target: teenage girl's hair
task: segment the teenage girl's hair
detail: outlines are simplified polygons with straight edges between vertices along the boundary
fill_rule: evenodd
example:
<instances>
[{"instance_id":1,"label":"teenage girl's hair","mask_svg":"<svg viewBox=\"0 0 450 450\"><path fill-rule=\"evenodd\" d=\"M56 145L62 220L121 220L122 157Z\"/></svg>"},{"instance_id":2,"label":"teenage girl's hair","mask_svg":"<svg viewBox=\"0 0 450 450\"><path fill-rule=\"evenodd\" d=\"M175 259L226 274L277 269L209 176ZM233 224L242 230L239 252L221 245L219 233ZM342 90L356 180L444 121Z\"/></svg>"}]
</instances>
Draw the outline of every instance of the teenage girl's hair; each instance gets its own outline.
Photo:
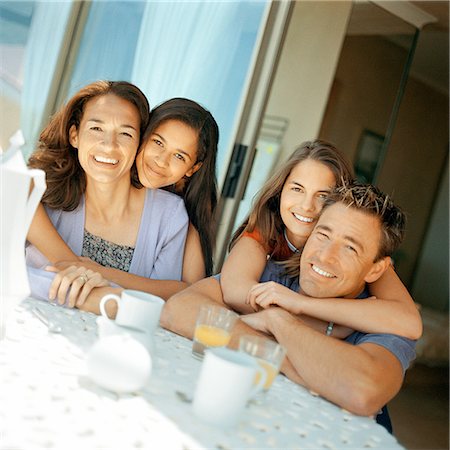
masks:
<instances>
[{"instance_id":1,"label":"teenage girl's hair","mask_svg":"<svg viewBox=\"0 0 450 450\"><path fill-rule=\"evenodd\" d=\"M216 161L219 136L219 128L214 118L210 112L194 101L184 98L173 98L161 104L152 110L150 120L141 147L145 148L145 142L159 125L169 120L177 120L194 129L198 134L197 163L202 162L201 167L190 177L185 177L173 186L166 187L166 189L176 193L183 197L190 221L199 234L205 264L206 276L212 275L213 269L213 249L216 228L215 219L215 213L217 201Z\"/></svg>"},{"instance_id":2,"label":"teenage girl's hair","mask_svg":"<svg viewBox=\"0 0 450 450\"><path fill-rule=\"evenodd\" d=\"M82 88L52 117L49 123L40 134L38 148L30 157L28 163L29 167L45 170L47 187L41 202L51 208L69 211L76 209L86 188L86 180L85 173L78 160L78 151L69 142L69 131L73 124L78 130L87 102L96 97L112 94L125 100L136 106L140 117L140 137L142 137L149 119L149 103L142 91L134 85L125 81L96 81ZM141 187L138 179L136 165L134 161L131 171L131 183L136 187Z\"/></svg>"},{"instance_id":3,"label":"teenage girl's hair","mask_svg":"<svg viewBox=\"0 0 450 450\"><path fill-rule=\"evenodd\" d=\"M280 199L282 190L286 181L294 167L301 162L308 159L320 162L331 170L338 186L353 179L353 172L344 155L330 143L322 140L305 141L293 152L289 158L262 187L258 194L248 217L233 235L230 245L230 250L244 232L252 232L256 229L259 233L262 240L266 245L266 250L272 249L272 253L275 253L285 245L284 226L280 213Z\"/></svg>"}]
</instances>

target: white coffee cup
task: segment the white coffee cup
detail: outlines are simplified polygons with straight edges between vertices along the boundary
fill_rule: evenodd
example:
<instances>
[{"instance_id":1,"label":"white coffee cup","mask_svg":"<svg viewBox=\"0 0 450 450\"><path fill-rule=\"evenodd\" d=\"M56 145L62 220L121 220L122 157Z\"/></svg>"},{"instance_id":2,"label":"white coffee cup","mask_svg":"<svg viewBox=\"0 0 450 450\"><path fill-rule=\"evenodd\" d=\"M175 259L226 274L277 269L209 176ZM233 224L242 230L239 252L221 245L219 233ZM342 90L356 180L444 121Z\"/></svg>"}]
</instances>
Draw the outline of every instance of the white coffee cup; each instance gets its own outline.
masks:
<instances>
[{"instance_id":1,"label":"white coffee cup","mask_svg":"<svg viewBox=\"0 0 450 450\"><path fill-rule=\"evenodd\" d=\"M193 402L193 411L200 419L220 427L228 427L234 425L238 422L248 400L250 398L262 389L266 380L266 373L253 357L244 353L221 347L223 348L213 348L205 350L205 355L198 380ZM259 381L255 384L256 374L259 373Z\"/></svg>"},{"instance_id":2,"label":"white coffee cup","mask_svg":"<svg viewBox=\"0 0 450 450\"><path fill-rule=\"evenodd\" d=\"M139 328L122 325L117 324L116 322L102 316L98 316L96 320L99 338L104 338L108 336L121 335L128 335L143 344L145 348L149 351L153 351L153 343L152 334L146 330L141 329Z\"/></svg>"},{"instance_id":3,"label":"white coffee cup","mask_svg":"<svg viewBox=\"0 0 450 450\"><path fill-rule=\"evenodd\" d=\"M150 354L142 344L128 335L115 335L103 337L99 339L90 350L87 355L87 368L89 377L100 386L109 390L120 393L125 393L134 392L143 388L149 380L152 368L152 360Z\"/></svg>"},{"instance_id":4,"label":"white coffee cup","mask_svg":"<svg viewBox=\"0 0 450 450\"><path fill-rule=\"evenodd\" d=\"M134 290L124 290L120 296L113 294L109 294L103 297L100 302L100 309L102 316L108 318L105 308L106 303L112 300L117 302L118 309L115 321L117 324L142 329L152 334L158 326L161 313L164 302L161 298L151 294Z\"/></svg>"}]
</instances>

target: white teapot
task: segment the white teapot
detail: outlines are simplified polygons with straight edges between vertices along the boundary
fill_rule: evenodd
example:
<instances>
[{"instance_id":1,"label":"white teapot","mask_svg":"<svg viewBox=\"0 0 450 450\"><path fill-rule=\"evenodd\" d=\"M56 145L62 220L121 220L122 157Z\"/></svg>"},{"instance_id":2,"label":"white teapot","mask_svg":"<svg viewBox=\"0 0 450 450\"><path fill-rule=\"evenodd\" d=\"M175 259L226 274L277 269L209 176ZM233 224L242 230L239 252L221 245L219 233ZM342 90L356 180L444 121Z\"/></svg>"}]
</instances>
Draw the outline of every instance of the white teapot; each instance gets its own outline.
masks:
<instances>
[{"instance_id":1,"label":"white teapot","mask_svg":"<svg viewBox=\"0 0 450 450\"><path fill-rule=\"evenodd\" d=\"M42 170L34 169L28 169L20 149L24 142L22 134L19 130L11 137L9 150L0 155L0 197L1 201L0 214L0 251L1 255L0 296L0 339L4 337L8 313L22 300L30 294L25 258L25 245L27 233L37 207L46 187L45 174Z\"/></svg>"}]
</instances>

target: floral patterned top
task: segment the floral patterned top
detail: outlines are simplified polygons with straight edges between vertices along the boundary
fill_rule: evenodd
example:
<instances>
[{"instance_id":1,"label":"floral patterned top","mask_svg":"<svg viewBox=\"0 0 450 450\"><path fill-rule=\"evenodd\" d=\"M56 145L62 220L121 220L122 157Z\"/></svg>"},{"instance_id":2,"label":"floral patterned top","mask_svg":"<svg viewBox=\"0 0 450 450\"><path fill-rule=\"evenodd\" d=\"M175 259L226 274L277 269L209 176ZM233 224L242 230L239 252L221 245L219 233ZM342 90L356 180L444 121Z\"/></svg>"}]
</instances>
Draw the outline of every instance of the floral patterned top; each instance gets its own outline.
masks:
<instances>
[{"instance_id":1,"label":"floral patterned top","mask_svg":"<svg viewBox=\"0 0 450 450\"><path fill-rule=\"evenodd\" d=\"M103 266L118 269L127 272L129 271L134 251L134 247L119 245L101 238L90 233L84 228L84 233L82 251L82 256L88 257L99 264Z\"/></svg>"}]
</instances>

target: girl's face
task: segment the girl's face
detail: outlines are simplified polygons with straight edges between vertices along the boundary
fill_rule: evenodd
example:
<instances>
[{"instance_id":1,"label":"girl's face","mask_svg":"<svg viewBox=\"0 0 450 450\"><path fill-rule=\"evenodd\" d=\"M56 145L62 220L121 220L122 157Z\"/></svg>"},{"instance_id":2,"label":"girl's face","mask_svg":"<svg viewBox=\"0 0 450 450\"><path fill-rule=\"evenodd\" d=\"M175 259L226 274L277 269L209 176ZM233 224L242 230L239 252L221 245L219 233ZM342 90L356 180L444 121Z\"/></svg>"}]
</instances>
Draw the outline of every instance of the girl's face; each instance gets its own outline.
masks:
<instances>
[{"instance_id":1,"label":"girl's face","mask_svg":"<svg viewBox=\"0 0 450 450\"><path fill-rule=\"evenodd\" d=\"M169 119L156 127L145 143L142 144L142 148L137 157L136 162L140 181L145 187L155 189L175 184L180 181L183 177L190 177L200 168L202 163L197 163L198 133L194 129L182 122L174 119Z\"/></svg>"},{"instance_id":2,"label":"girl's face","mask_svg":"<svg viewBox=\"0 0 450 450\"><path fill-rule=\"evenodd\" d=\"M310 159L306 159L295 166L287 178L282 190L280 200L280 214L286 229L287 236L290 242L298 248L302 248L311 233L316 223L322 208L323 201L326 196L335 185L336 181L333 172L323 163Z\"/></svg>"},{"instance_id":3,"label":"girl's face","mask_svg":"<svg viewBox=\"0 0 450 450\"><path fill-rule=\"evenodd\" d=\"M103 183L116 182L120 179L130 179L130 169L136 156L140 138L140 116L136 106L124 99L112 94L107 94L91 99L86 103L79 127L72 126L69 131L69 140L72 146L78 149L78 155L79 161L86 174L87 178Z\"/></svg>"}]
</instances>

